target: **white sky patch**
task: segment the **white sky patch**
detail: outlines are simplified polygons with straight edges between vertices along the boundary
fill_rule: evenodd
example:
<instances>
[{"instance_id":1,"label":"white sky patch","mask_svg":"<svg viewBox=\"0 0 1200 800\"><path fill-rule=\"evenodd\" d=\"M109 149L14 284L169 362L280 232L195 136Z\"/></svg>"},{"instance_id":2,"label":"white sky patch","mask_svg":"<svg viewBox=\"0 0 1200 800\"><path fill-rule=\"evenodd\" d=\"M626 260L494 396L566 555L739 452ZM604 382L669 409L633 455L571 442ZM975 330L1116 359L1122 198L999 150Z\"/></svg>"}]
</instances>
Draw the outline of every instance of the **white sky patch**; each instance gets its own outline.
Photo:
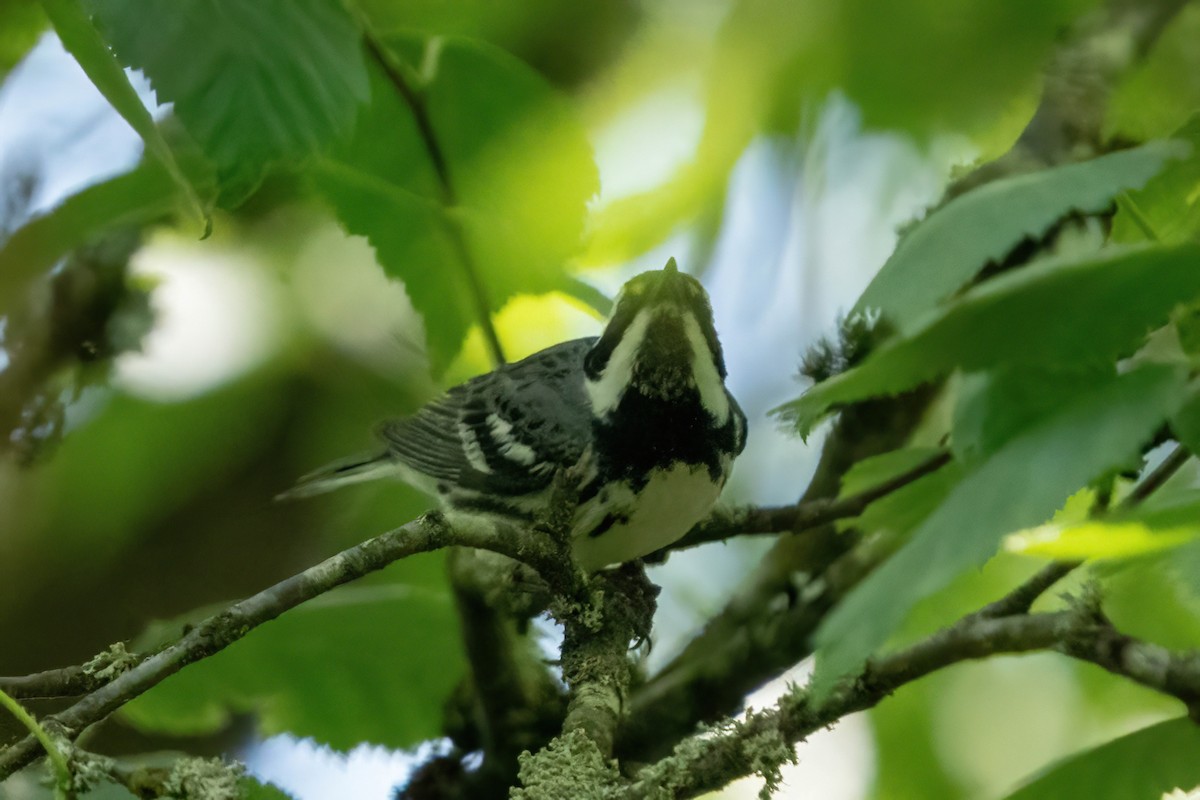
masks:
<instances>
[{"instance_id":1,"label":"white sky patch","mask_svg":"<svg viewBox=\"0 0 1200 800\"><path fill-rule=\"evenodd\" d=\"M308 740L300 740L287 735L279 735L259 743L246 756L247 768L256 778L273 783L298 800L340 800L344 798L360 798L364 800L384 800L391 797L393 787L409 778L413 769L446 746L442 743L426 744L413 751L391 751L379 746L361 745L343 756Z\"/></svg>"},{"instance_id":2,"label":"white sky patch","mask_svg":"<svg viewBox=\"0 0 1200 800\"><path fill-rule=\"evenodd\" d=\"M54 35L48 32L12 71L0 88L0 178L9 178L23 173L36 175L37 181L28 213L41 213L51 208L69 194L132 167L143 149L139 137L106 101ZM156 106L148 82L138 72L126 71L137 93L157 116L164 110Z\"/></svg>"},{"instance_id":3,"label":"white sky patch","mask_svg":"<svg viewBox=\"0 0 1200 800\"><path fill-rule=\"evenodd\" d=\"M114 384L125 391L159 401L177 401L203 393L233 379L262 363L273 353L280 340L282 319L277 286L246 256L209 243L197 245L166 239L153 241L136 254L130 266L132 276L156 281L150 300L156 316L154 326L144 340L142 353L125 353L117 359Z\"/></svg>"}]
</instances>

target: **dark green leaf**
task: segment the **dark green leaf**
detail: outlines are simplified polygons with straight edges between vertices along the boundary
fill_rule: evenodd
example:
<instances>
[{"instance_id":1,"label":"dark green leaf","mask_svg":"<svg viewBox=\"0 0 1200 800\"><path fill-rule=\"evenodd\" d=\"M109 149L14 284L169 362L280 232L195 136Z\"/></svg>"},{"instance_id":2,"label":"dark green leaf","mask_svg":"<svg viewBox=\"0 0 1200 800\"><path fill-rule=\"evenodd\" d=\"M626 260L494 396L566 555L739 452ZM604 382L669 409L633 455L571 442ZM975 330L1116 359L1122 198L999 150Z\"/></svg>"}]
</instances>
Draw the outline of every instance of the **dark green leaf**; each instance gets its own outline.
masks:
<instances>
[{"instance_id":1,"label":"dark green leaf","mask_svg":"<svg viewBox=\"0 0 1200 800\"><path fill-rule=\"evenodd\" d=\"M991 558L1005 534L1043 522L1075 491L1112 466L1129 458L1156 430L1179 402L1184 380L1181 370L1159 365L1147 365L1097 387L1009 441L959 481L939 507L916 530L907 544L855 589L827 618L815 636L820 647L816 685L826 691L837 678L856 668L886 641L915 603L947 585L956 575Z\"/></svg>"},{"instance_id":2,"label":"dark green leaf","mask_svg":"<svg viewBox=\"0 0 1200 800\"><path fill-rule=\"evenodd\" d=\"M173 102L175 112L220 170L226 187L236 195L255 185L268 165L278 161L295 162L320 151L351 131L358 103L367 97L367 83L358 31L342 5L334 0L178 0L168 3L145 3L132 0L88 0L98 26L123 64L144 71L162 103Z\"/></svg>"},{"instance_id":3,"label":"dark green leaf","mask_svg":"<svg viewBox=\"0 0 1200 800\"><path fill-rule=\"evenodd\" d=\"M1075 396L1110 378L1114 371L1111 366L1099 365L1093 368L1082 366L1077 368L1015 367L1001 365L993 371L964 375L955 409L951 439L951 446L957 458L965 463L972 463L992 453L1015 435L1044 416L1055 411Z\"/></svg>"},{"instance_id":4,"label":"dark green leaf","mask_svg":"<svg viewBox=\"0 0 1200 800\"><path fill-rule=\"evenodd\" d=\"M463 672L454 607L446 595L394 584L345 587L290 611L216 655L186 668L125 707L126 718L143 729L179 734L193 734L220 729L234 712L258 712L263 734L287 732L345 751L364 741L400 749L440 734L442 703Z\"/></svg>"},{"instance_id":5,"label":"dark green leaf","mask_svg":"<svg viewBox=\"0 0 1200 800\"><path fill-rule=\"evenodd\" d=\"M952 200L916 226L905 237L857 302L855 310L878 309L903 332L912 331L923 316L973 278L987 263L1001 261L1022 239L1039 237L1072 210L1091 213L1103 210L1120 191L1143 186L1167 161L1188 155L1188 146L1178 142L1154 142L1138 148L1109 154L1086 162L1071 164L989 183Z\"/></svg>"},{"instance_id":6,"label":"dark green leaf","mask_svg":"<svg viewBox=\"0 0 1200 800\"><path fill-rule=\"evenodd\" d=\"M1087 798L1091 800L1157 800L1165 793L1177 788L1189 789L1200 783L1200 728L1184 717L1152 725L1061 761L1009 796L1005 800L1061 800L1065 798Z\"/></svg>"},{"instance_id":7,"label":"dark green leaf","mask_svg":"<svg viewBox=\"0 0 1200 800\"><path fill-rule=\"evenodd\" d=\"M448 196L410 107L386 72L376 64L371 70L372 103L363 110L353 138L314 171L315 180L348 231L368 237L386 274L403 281L414 305L425 317L430 359L435 369L443 368L458 351L470 325L478 321L458 235L493 311L515 294L571 289L562 264L579 246L587 202L599 185L585 132L564 101L534 71L494 48L457 39L433 44L421 58L425 85L418 87L456 205L452 211L443 210ZM388 57L416 59L420 43L399 39ZM415 70L400 63L399 81L416 80Z\"/></svg>"},{"instance_id":8,"label":"dark green leaf","mask_svg":"<svg viewBox=\"0 0 1200 800\"><path fill-rule=\"evenodd\" d=\"M1014 368L1099 362L1131 353L1150 330L1164 323L1173 307L1200 295L1200 248L1192 244L1135 249L1111 249L1081 260L1044 262L998 277L979 286L906 337L891 341L855 368L820 383L798 399L775 411L794 423L803 437L835 406L877 396L895 394L955 370L982 371L1002 364Z\"/></svg>"},{"instance_id":9,"label":"dark green leaf","mask_svg":"<svg viewBox=\"0 0 1200 800\"><path fill-rule=\"evenodd\" d=\"M8 0L0 5L0 80L26 55L47 25L47 21L39 3L34 0Z\"/></svg>"}]
</instances>

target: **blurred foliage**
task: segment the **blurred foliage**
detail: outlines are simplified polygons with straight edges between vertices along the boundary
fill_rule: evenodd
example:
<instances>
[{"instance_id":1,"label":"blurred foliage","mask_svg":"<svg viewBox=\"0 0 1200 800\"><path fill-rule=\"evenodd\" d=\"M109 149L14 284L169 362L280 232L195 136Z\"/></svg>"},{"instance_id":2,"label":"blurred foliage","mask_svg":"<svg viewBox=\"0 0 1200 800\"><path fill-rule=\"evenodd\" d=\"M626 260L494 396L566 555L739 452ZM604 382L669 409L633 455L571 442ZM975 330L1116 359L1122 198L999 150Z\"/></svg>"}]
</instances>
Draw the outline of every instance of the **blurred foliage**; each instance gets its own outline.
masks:
<instances>
[{"instance_id":1,"label":"blurred foliage","mask_svg":"<svg viewBox=\"0 0 1200 800\"><path fill-rule=\"evenodd\" d=\"M369 238L386 273L403 281L415 306L426 313L427 350L435 370L442 371L460 347L476 315L468 266L485 288L489 308L496 309L518 292L541 293L566 287L561 265L578 247L587 200L598 190L598 177L584 131L563 103L535 73L498 49L460 40L439 41L423 51L421 42L407 39L397 41L397 58L409 58L408 71L422 82L411 91L419 91L445 165L435 165L425 154L426 143L411 110L378 64L371 71L373 103L363 111L353 137L317 169L316 184L350 232ZM452 196L454 209L442 206Z\"/></svg>"},{"instance_id":2,"label":"blurred foliage","mask_svg":"<svg viewBox=\"0 0 1200 800\"><path fill-rule=\"evenodd\" d=\"M1194 756L1200 746L1200 731L1192 720L1180 718L1150 726L1063 761L1009 796L1007 800L1048 800L1072 796L1092 798L1096 800L1123 800L1142 797L1153 798L1180 787L1190 787L1200 783L1200 763Z\"/></svg>"},{"instance_id":3,"label":"blurred foliage","mask_svg":"<svg viewBox=\"0 0 1200 800\"><path fill-rule=\"evenodd\" d=\"M1031 119L1046 63L1067 29L1103 6L1092 0L873 3L740 0L713 3L523 0L517 2L201 0L152 5L127 0L56 0L47 7L92 16L52 17L70 53L147 146L142 163L115 167L32 218L0 219L0 356L54 351L18 322L71 254L126 225L199 234L188 214L211 214L215 235L194 250L244 253L262 302L241 307L228 295L189 322L201 343L249 334L238 319L274 330L260 359L185 396L162 399L128 381L78 390L56 359L26 391L62 408L63 443L30 470L0 459L0 674L80 663L115 640L167 641L186 623L420 512L429 502L404 486L365 486L303 504L273 505L269 498L320 462L370 445L370 422L414 410L441 387L487 368L480 316L487 312L511 358L594 328L577 307L604 308L610 277L584 268L621 263L685 238L715 252L733 172L751 145L768 137L802 168L806 203L823 179L815 126L828 97L846 97L866 131L885 131L928 155L950 144L985 161L1002 153ZM1169 437L1200 447L1200 399L1186 378L1197 368L1200 240L1200 8L1182 11L1141 64L1119 80L1103 116L1109 143L1090 159L998 180L957 196L913 224L854 307L852 323L895 334L864 356L829 344L822 380L783 410L803 435L840 409L939 382L942 394L919 442L859 463L843 477L841 496L854 495L899 475L948 445L954 462L882 499L845 524L895 554L846 598L819 630L818 687L855 668L878 648L915 639L998 596L1034 569L1032 555L1105 559L1066 585L1100 584L1107 612L1123 631L1175 648L1200 647L1199 475L1169 485L1141 509L1087 517L1116 474L1136 472L1150 443ZM401 749L444 733L443 705L466 668L441 557L413 558L296 610L154 688L98 733L99 742L135 729L141 749L239 748L237 715L253 715L260 733L290 732L342 751L366 741ZM1144 726L1175 707L1139 686L1052 659L958 667L904 688L872 713L879 799L997 797L1037 766L1079 749L1012 797L1142 797L1197 781L1194 727L1180 720ZM651 188L604 197L593 141L674 87L696 96L699 139ZM1062 735L1004 752L1026 719L992 733L980 697L992 689L997 703L1035 694ZM49 23L40 3L0 2L0 77L7 76ZM179 272L159 278L138 259L171 261L149 240L124 274L130 286L165 298ZM161 107L144 109L120 64L145 74ZM763 340L785 372L804 343ZM202 367L205 349L178 350L177 371ZM767 296L758 263L745 263L742 282ZM147 358L172 316L156 312ZM1070 247L1073 228L1087 228L1096 246ZM643 142L629 141L622 156L640 164ZM964 719L975 735L949 747Z\"/></svg>"},{"instance_id":4,"label":"blurred foliage","mask_svg":"<svg viewBox=\"0 0 1200 800\"><path fill-rule=\"evenodd\" d=\"M450 595L376 581L337 590L287 613L255 634L175 675L125 707L123 716L134 725L175 735L214 732L228 724L231 712L256 714L263 734L290 733L345 752L364 742L403 749L440 735L443 700L463 676L464 667ZM134 644L143 651L177 639L183 624L162 624ZM424 559L425 568L440 569L440 559Z\"/></svg>"}]
</instances>

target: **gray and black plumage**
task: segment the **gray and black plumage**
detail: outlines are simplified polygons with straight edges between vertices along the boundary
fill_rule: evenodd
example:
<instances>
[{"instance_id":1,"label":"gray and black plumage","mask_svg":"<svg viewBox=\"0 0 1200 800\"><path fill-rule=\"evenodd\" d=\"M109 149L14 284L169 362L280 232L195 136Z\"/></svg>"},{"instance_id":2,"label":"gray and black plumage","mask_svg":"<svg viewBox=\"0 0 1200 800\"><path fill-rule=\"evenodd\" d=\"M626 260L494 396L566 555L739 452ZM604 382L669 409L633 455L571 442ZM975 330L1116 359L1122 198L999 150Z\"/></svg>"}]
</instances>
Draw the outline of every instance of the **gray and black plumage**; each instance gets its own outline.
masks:
<instances>
[{"instance_id":1,"label":"gray and black plumage","mask_svg":"<svg viewBox=\"0 0 1200 800\"><path fill-rule=\"evenodd\" d=\"M305 478L284 497L316 494L346 483L393 475L439 498L445 512L528 522L544 507L555 472L587 460L574 525L575 558L588 571L640 557L675 541L711 510L745 442L746 418L724 384L726 370L707 295L697 280L677 270L673 258L664 269L640 274L624 285L603 335L564 342L456 386L409 417L383 423L377 431L385 450L372 456L334 464Z\"/></svg>"}]
</instances>

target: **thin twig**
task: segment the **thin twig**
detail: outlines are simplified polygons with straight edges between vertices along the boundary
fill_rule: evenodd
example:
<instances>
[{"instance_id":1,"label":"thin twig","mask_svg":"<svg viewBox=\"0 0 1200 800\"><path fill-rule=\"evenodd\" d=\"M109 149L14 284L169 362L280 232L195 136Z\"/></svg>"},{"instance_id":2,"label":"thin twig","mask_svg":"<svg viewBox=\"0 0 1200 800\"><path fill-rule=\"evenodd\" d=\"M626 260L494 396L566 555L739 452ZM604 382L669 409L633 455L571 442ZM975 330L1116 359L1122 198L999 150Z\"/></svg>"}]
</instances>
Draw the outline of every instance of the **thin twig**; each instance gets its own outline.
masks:
<instances>
[{"instance_id":1,"label":"thin twig","mask_svg":"<svg viewBox=\"0 0 1200 800\"><path fill-rule=\"evenodd\" d=\"M938 470L952 459L949 452L940 452L908 471L860 493L841 499L817 499L780 507L747 507L717 511L695 526L683 537L664 549L670 551L685 549L712 542L726 540L735 536L787 532L796 533L826 525L837 520L858 516L872 503Z\"/></svg>"},{"instance_id":2,"label":"thin twig","mask_svg":"<svg viewBox=\"0 0 1200 800\"><path fill-rule=\"evenodd\" d=\"M467 282L480 326L495 366L506 363L504 352L491 318L492 311L481 275L468 246L465 235L454 211L458 204L458 198L447 161L433 126L424 97L412 72L379 41L364 20L359 22L368 52L382 70L412 113L420 137L437 177L443 205L447 213L443 215L449 237Z\"/></svg>"},{"instance_id":3,"label":"thin twig","mask_svg":"<svg viewBox=\"0 0 1200 800\"><path fill-rule=\"evenodd\" d=\"M1200 652L1179 653L1120 633L1104 617L1084 603L1062 612L994 618L977 611L910 647L872 662L860 678L842 683L823 703L813 705L809 691L797 688L785 695L772 710L750 715L747 720L715 735L703 735L681 743L673 755L645 769L624 796L632 799L654 796L656 786L671 785L673 798L693 798L761 769L763 741L780 741L785 755L796 742L852 713L871 708L904 685L949 666L1001 654L1053 651L1093 664L1184 702L1193 714L1200 698Z\"/></svg>"}]
</instances>

